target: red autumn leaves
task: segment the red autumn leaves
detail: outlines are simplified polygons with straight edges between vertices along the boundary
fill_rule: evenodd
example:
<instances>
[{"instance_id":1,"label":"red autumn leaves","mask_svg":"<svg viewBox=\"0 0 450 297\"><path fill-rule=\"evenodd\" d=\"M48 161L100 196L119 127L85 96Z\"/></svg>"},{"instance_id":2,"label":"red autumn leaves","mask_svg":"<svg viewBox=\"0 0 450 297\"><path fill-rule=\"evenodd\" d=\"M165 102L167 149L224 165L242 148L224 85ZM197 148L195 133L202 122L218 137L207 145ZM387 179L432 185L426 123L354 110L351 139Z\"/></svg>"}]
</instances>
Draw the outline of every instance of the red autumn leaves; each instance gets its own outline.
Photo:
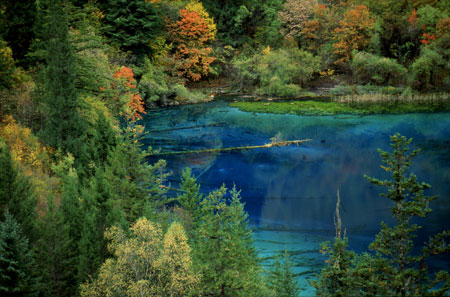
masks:
<instances>
[{"instance_id":1,"label":"red autumn leaves","mask_svg":"<svg viewBox=\"0 0 450 297\"><path fill-rule=\"evenodd\" d=\"M199 12L186 9L179 10L180 16L179 20L169 24L169 34L176 45L176 51L174 56L176 61L176 67L178 75L192 81L197 81L210 72L210 65L216 58L211 56L212 48L206 45L215 37L207 18L201 16Z\"/></svg>"},{"instance_id":2,"label":"red autumn leaves","mask_svg":"<svg viewBox=\"0 0 450 297\"><path fill-rule=\"evenodd\" d=\"M126 109L125 116L133 121L138 119L142 119L142 114L145 114L144 103L141 96L136 88L136 81L134 78L134 74L131 68L123 66L113 75L113 78L117 79L124 84L120 86L116 86L116 88L124 88L121 95L127 99L128 103L128 109Z\"/></svg>"}]
</instances>

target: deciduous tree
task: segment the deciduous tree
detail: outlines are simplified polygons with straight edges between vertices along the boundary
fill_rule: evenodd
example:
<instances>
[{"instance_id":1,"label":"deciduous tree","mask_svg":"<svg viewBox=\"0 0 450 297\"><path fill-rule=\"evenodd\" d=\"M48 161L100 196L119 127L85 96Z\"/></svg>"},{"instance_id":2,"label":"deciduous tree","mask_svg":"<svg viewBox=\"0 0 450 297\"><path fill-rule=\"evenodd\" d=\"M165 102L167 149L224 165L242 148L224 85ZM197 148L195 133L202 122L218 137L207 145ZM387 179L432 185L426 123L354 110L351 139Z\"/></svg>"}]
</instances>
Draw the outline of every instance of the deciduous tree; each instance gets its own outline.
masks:
<instances>
[{"instance_id":1,"label":"deciduous tree","mask_svg":"<svg viewBox=\"0 0 450 297\"><path fill-rule=\"evenodd\" d=\"M92 296L152 296L168 296L179 297L189 295L192 289L197 284L197 277L194 273L187 239L182 228L179 223L173 223L164 237L160 226L144 218L138 220L130 229L129 235L117 227L113 227L104 234L110 241L109 248L114 257L109 259L102 265L97 278L81 286L81 296L85 297Z\"/></svg>"},{"instance_id":2,"label":"deciduous tree","mask_svg":"<svg viewBox=\"0 0 450 297\"><path fill-rule=\"evenodd\" d=\"M296 40L298 40L304 28L305 24L312 16L314 12L314 7L318 4L316 0L287 0L283 5L283 9L278 13L279 17L283 24L282 33L286 36L292 37Z\"/></svg>"},{"instance_id":3,"label":"deciduous tree","mask_svg":"<svg viewBox=\"0 0 450 297\"><path fill-rule=\"evenodd\" d=\"M112 77L118 81L114 86L117 91L117 97L114 98L118 103L122 114L128 119L132 121L136 121L138 119L142 119L142 114L145 114L144 103L139 92L136 88L136 82L133 71L130 67L122 66Z\"/></svg>"},{"instance_id":4,"label":"deciduous tree","mask_svg":"<svg viewBox=\"0 0 450 297\"><path fill-rule=\"evenodd\" d=\"M169 33L171 37L176 44L176 50L175 54L177 74L190 80L197 81L211 72L209 65L216 59L211 56L212 48L208 47L208 43L214 39L215 31L207 12L202 8L201 3L191 4L190 3L187 8L179 10L180 19L168 25L169 29ZM188 10L188 7L194 8L200 12L193 10Z\"/></svg>"},{"instance_id":5,"label":"deciduous tree","mask_svg":"<svg viewBox=\"0 0 450 297\"><path fill-rule=\"evenodd\" d=\"M336 42L334 45L334 53L339 56L339 59L334 63L339 64L345 63L349 61L353 50L363 50L369 43L372 32L373 25L375 20L368 9L365 5L358 5L353 8L348 9L344 14L344 18L339 23L339 27L334 30L335 35L334 38Z\"/></svg>"}]
</instances>

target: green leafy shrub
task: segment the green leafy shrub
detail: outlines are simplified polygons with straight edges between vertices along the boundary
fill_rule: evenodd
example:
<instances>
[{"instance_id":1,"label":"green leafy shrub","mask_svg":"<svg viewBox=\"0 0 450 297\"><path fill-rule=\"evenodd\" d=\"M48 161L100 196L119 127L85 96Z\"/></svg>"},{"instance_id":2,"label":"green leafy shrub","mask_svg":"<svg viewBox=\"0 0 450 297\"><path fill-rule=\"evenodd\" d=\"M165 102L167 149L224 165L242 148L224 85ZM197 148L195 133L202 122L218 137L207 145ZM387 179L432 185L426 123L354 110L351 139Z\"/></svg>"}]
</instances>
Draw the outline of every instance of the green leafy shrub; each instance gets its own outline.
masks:
<instances>
[{"instance_id":1,"label":"green leafy shrub","mask_svg":"<svg viewBox=\"0 0 450 297\"><path fill-rule=\"evenodd\" d=\"M167 74L163 71L162 67L152 64L149 59L145 59L144 66L142 70L142 76L139 82L139 89L142 96L145 102L149 102L156 101L162 97L168 95L169 91L169 87L167 83L168 78Z\"/></svg>"},{"instance_id":2,"label":"green leafy shrub","mask_svg":"<svg viewBox=\"0 0 450 297\"><path fill-rule=\"evenodd\" d=\"M440 85L443 81L447 73L448 76L449 63L445 61L443 56L439 54L436 50L431 47L422 48L420 56L414 62L410 67L410 84L414 89L421 90L425 90L429 89L433 86Z\"/></svg>"},{"instance_id":3,"label":"green leafy shrub","mask_svg":"<svg viewBox=\"0 0 450 297\"><path fill-rule=\"evenodd\" d=\"M193 91L189 90L184 86L180 84L176 84L172 87L172 91L175 92L177 100L189 103L198 103L207 100L207 95L206 95L199 91Z\"/></svg>"},{"instance_id":4,"label":"green leafy shrub","mask_svg":"<svg viewBox=\"0 0 450 297\"><path fill-rule=\"evenodd\" d=\"M398 63L396 60L383 57L376 56L366 52L354 52L352 62L351 60L351 65L353 73L353 77L358 83L363 84L372 83L378 85L402 85L406 80L407 69Z\"/></svg>"},{"instance_id":5,"label":"green leafy shrub","mask_svg":"<svg viewBox=\"0 0 450 297\"><path fill-rule=\"evenodd\" d=\"M293 96L297 95L301 90L299 85L292 84L288 84L276 75L271 77L268 81L263 82L261 87L257 89L257 93L261 95L272 95L284 97Z\"/></svg>"},{"instance_id":6,"label":"green leafy shrub","mask_svg":"<svg viewBox=\"0 0 450 297\"><path fill-rule=\"evenodd\" d=\"M268 47L261 52L250 57L240 56L236 58L233 62L237 72L237 82L240 88L243 89L253 86L257 87L256 92L261 95L288 96L296 96L300 91L302 86L312 78L314 73L320 70L320 58L314 56L308 52L296 49L284 49L272 50Z\"/></svg>"},{"instance_id":7,"label":"green leafy shrub","mask_svg":"<svg viewBox=\"0 0 450 297\"><path fill-rule=\"evenodd\" d=\"M428 5L426 5L421 7L417 9L418 22L421 28L422 27L428 33L435 33L435 28L440 19L447 17L447 14L443 11L435 7Z\"/></svg>"}]
</instances>

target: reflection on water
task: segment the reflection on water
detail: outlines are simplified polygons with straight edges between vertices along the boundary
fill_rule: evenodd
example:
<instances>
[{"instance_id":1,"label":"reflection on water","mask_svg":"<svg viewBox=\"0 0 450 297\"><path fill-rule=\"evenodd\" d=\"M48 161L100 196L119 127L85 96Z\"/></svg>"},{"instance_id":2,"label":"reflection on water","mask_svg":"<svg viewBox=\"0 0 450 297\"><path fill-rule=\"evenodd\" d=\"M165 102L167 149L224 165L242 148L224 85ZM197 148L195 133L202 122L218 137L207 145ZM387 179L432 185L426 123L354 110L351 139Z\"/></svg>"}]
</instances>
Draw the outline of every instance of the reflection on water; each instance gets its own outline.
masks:
<instances>
[{"instance_id":1,"label":"reflection on water","mask_svg":"<svg viewBox=\"0 0 450 297\"><path fill-rule=\"evenodd\" d=\"M422 149L422 153L415 159L413 170L419 179L431 184L432 188L428 194L441 194L440 198L431 204L433 211L427 219L418 240L422 243L428 234L450 228L450 222L447 218L450 211L450 113L362 116L332 116L312 117L247 113L228 107L225 102L213 102L208 104L170 108L149 112L143 122L150 133L143 140L144 144L166 151L171 151L264 144L279 131L289 140L311 138L311 141L301 146L281 147L211 154L180 155L167 158L169 169L173 171L171 179L172 187L178 183L182 168L191 166L205 193L218 187L224 182L229 188L234 184L242 190L242 196L256 232L255 238L262 257L270 259L274 252L288 249L294 255L298 265L296 269L302 280L317 272L323 260L317 252L320 242L332 239L334 232L333 219L336 197L336 189L340 189L342 204L342 220L352 247L357 250L364 250L379 228L380 220L390 222L389 201L378 196L380 189L374 188L364 179L363 174L380 178L388 176L380 167L380 158L376 148L389 149L389 136L397 132L414 139L413 146ZM450 267L448 260L444 260L443 266Z\"/></svg>"}]
</instances>

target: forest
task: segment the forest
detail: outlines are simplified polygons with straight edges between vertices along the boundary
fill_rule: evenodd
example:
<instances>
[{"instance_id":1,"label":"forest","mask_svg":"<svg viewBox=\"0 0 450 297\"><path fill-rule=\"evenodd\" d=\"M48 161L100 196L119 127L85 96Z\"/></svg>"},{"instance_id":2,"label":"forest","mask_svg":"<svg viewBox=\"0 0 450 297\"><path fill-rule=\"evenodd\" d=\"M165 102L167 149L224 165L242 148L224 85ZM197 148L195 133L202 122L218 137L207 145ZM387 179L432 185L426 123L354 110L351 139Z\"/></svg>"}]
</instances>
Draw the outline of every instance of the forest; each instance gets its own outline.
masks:
<instances>
[{"instance_id":1,"label":"forest","mask_svg":"<svg viewBox=\"0 0 450 297\"><path fill-rule=\"evenodd\" d=\"M222 94L246 97L229 104L245 111L279 114L288 113L304 115L356 114L361 115L392 112L448 112L450 108L450 0L109 0L1 0L0 9L0 296L162 296L256 296L279 297L304 296L295 271L295 261L287 251L278 254L269 268L261 263L242 193L237 185L224 185L206 193L190 168L185 168L176 186L169 182L171 171L165 159L149 162L149 157L157 155L156 148L144 146L141 139L148 133L142 123L149 111L190 104L206 104ZM369 184L380 187L392 204L393 225L382 223L367 252L358 253L349 248L344 219L341 223L339 191L334 216L336 233L332 242L325 243L319 251L325 256L324 267L309 284L318 296L448 296L450 289L448 266L442 270L428 269L427 259L439 254L448 256L450 231L445 230L430 236L418 255L414 232L422 228L417 220L431 212L429 204L438 197L425 195L429 185L408 171L419 150L409 150L414 143L409 137L393 134L390 151L380 150L381 167L390 176L385 180L365 176Z\"/></svg>"}]
</instances>

